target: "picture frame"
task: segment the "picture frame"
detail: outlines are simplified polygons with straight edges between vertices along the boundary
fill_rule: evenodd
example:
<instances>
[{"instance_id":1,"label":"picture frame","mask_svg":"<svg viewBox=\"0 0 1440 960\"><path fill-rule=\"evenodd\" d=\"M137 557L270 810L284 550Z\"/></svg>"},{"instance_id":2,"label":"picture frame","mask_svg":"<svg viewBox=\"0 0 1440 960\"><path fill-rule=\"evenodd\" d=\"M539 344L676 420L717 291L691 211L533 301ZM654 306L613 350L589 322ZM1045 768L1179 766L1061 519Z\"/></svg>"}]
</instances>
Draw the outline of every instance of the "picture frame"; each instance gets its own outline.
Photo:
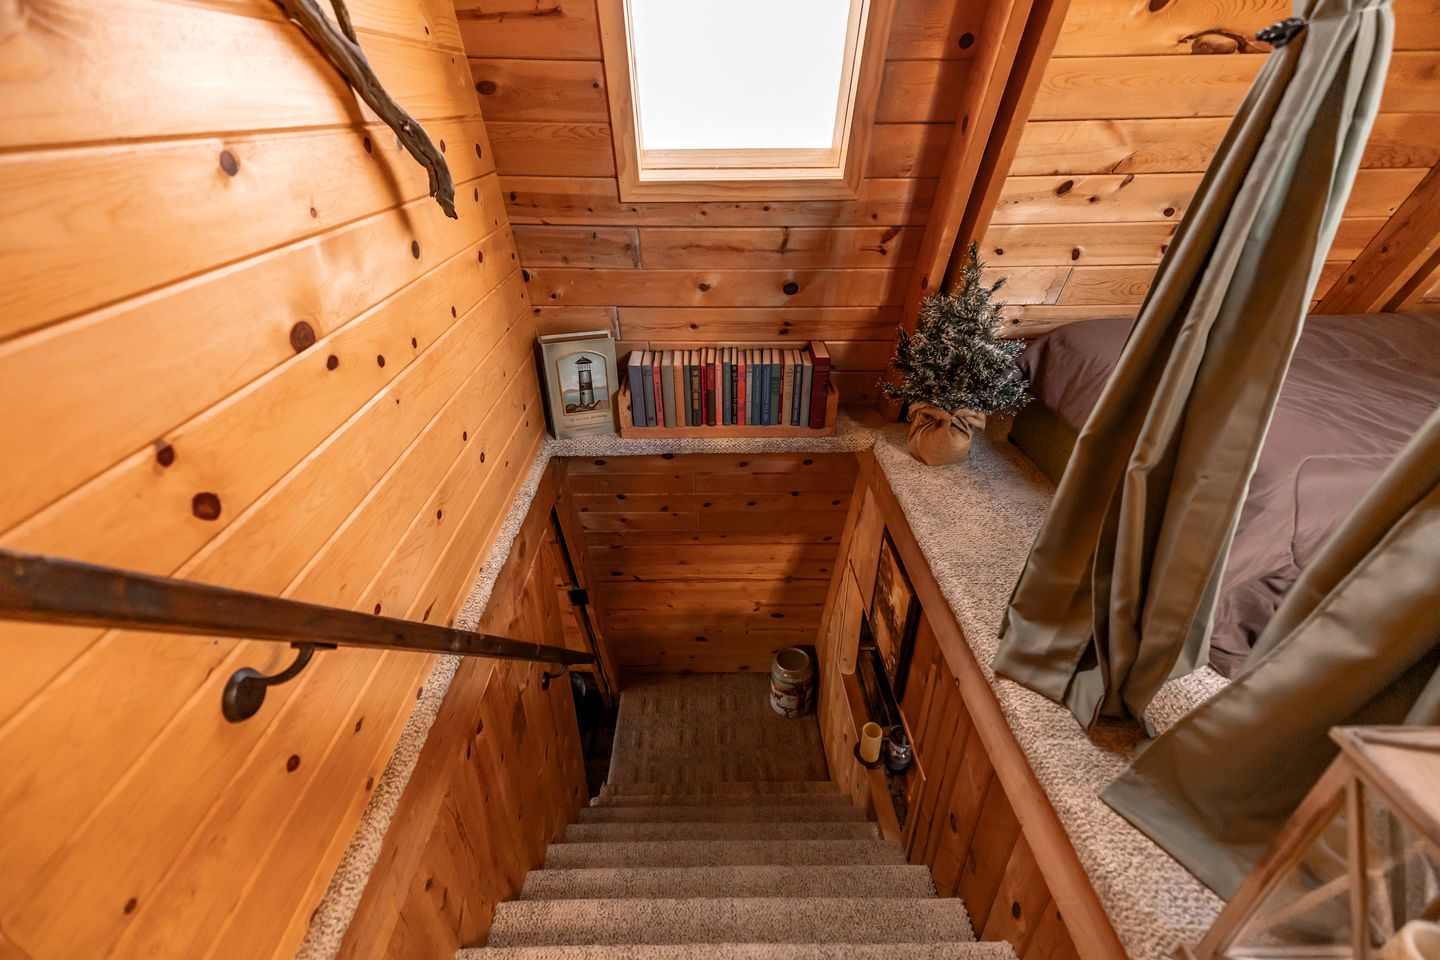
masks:
<instances>
[{"instance_id":1,"label":"picture frame","mask_svg":"<svg viewBox=\"0 0 1440 960\"><path fill-rule=\"evenodd\" d=\"M537 361L546 400L546 412L551 434L557 439L617 433L615 401L620 385L616 362L615 343L608 329L542 336L536 342Z\"/></svg>"},{"instance_id":2,"label":"picture frame","mask_svg":"<svg viewBox=\"0 0 1440 960\"><path fill-rule=\"evenodd\" d=\"M888 530L883 535L868 616L870 630L874 638L876 654L897 704L903 697L920 617L920 603Z\"/></svg>"}]
</instances>

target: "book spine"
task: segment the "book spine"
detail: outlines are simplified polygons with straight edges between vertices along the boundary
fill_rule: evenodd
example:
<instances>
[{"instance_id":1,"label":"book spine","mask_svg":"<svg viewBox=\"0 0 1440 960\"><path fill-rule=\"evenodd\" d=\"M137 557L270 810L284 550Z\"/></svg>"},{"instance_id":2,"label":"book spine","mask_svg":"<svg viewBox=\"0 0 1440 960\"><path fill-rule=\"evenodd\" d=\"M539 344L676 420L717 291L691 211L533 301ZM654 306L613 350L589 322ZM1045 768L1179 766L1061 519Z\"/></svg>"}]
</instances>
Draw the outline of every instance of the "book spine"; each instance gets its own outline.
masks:
<instances>
[{"instance_id":1,"label":"book spine","mask_svg":"<svg viewBox=\"0 0 1440 960\"><path fill-rule=\"evenodd\" d=\"M811 398L814 371L813 360L808 350L803 350L801 354L802 383L800 389L801 408L799 420L799 425L808 427L810 422Z\"/></svg>"},{"instance_id":2,"label":"book spine","mask_svg":"<svg viewBox=\"0 0 1440 960\"><path fill-rule=\"evenodd\" d=\"M781 399L783 376L782 362L779 355L780 351L772 350L771 355L773 372L771 388L771 409L772 413L770 425L780 425L783 421L781 410Z\"/></svg>"},{"instance_id":3,"label":"book spine","mask_svg":"<svg viewBox=\"0 0 1440 960\"><path fill-rule=\"evenodd\" d=\"M640 367L640 379L643 402L644 426L653 427L658 425L656 414L655 402L656 398L653 383L653 353L647 350L642 355Z\"/></svg>"},{"instance_id":4,"label":"book spine","mask_svg":"<svg viewBox=\"0 0 1440 960\"><path fill-rule=\"evenodd\" d=\"M729 376L728 407L728 422L732 425L738 425L738 352L733 347L730 352L730 363L728 369Z\"/></svg>"},{"instance_id":5,"label":"book spine","mask_svg":"<svg viewBox=\"0 0 1440 960\"><path fill-rule=\"evenodd\" d=\"M669 351L669 368L671 372L671 383L670 392L667 396L667 408L670 412L673 420L673 426L677 428L685 426L686 408L682 402L684 393L683 386L682 351Z\"/></svg>"},{"instance_id":6,"label":"book spine","mask_svg":"<svg viewBox=\"0 0 1440 960\"><path fill-rule=\"evenodd\" d=\"M703 395L702 366L699 351L691 351L691 361L688 382L689 386L691 407L690 416L690 426L700 426L704 424L702 411Z\"/></svg>"},{"instance_id":7,"label":"book spine","mask_svg":"<svg viewBox=\"0 0 1440 960\"><path fill-rule=\"evenodd\" d=\"M795 391L794 372L791 351L785 349L781 352L782 372L782 384L781 421L782 425L793 425L793 419L791 415Z\"/></svg>"},{"instance_id":8,"label":"book spine","mask_svg":"<svg viewBox=\"0 0 1440 960\"><path fill-rule=\"evenodd\" d=\"M647 394L647 415L654 426L664 426L663 403L663 388L660 365L660 353L651 351L647 352L648 368L646 372L649 379L649 384Z\"/></svg>"},{"instance_id":9,"label":"book spine","mask_svg":"<svg viewBox=\"0 0 1440 960\"><path fill-rule=\"evenodd\" d=\"M817 428L825 426L825 422L830 362L828 351L821 344L815 351L814 364L815 368L811 396L810 427Z\"/></svg>"},{"instance_id":10,"label":"book spine","mask_svg":"<svg viewBox=\"0 0 1440 960\"><path fill-rule=\"evenodd\" d=\"M799 350L791 350L791 361L794 374L794 392L791 407L791 424L798 426L805 425L801 419L802 397L804 390L804 370Z\"/></svg>"},{"instance_id":11,"label":"book spine","mask_svg":"<svg viewBox=\"0 0 1440 960\"><path fill-rule=\"evenodd\" d=\"M671 368L671 355L668 350L657 354L656 360L657 374L660 379L657 391L657 415L660 419L660 423L667 427L673 427L673 372Z\"/></svg>"},{"instance_id":12,"label":"book spine","mask_svg":"<svg viewBox=\"0 0 1440 960\"><path fill-rule=\"evenodd\" d=\"M757 423L762 426L769 425L767 416L769 396L769 384L770 380L767 351L763 350L757 350L759 377L757 404Z\"/></svg>"},{"instance_id":13,"label":"book spine","mask_svg":"<svg viewBox=\"0 0 1440 960\"><path fill-rule=\"evenodd\" d=\"M747 401L748 350L740 349L737 353L738 366L736 392L736 424L743 426L749 424Z\"/></svg>"},{"instance_id":14,"label":"book spine","mask_svg":"<svg viewBox=\"0 0 1440 960\"><path fill-rule=\"evenodd\" d=\"M713 347L706 350L706 363L705 367L706 383L705 402L706 400L705 421L707 426L715 426L717 422L717 393L719 382L717 367L717 352Z\"/></svg>"},{"instance_id":15,"label":"book spine","mask_svg":"<svg viewBox=\"0 0 1440 960\"><path fill-rule=\"evenodd\" d=\"M631 351L628 361L627 368L630 391L630 403L632 423L638 426L646 426L646 421L644 402L644 393L641 378L642 367L641 362L643 355L641 351Z\"/></svg>"},{"instance_id":16,"label":"book spine","mask_svg":"<svg viewBox=\"0 0 1440 960\"><path fill-rule=\"evenodd\" d=\"M730 372L729 353L728 349L722 349L717 366L719 376L717 393L718 407L717 424L724 426L730 425L730 411L729 392Z\"/></svg>"}]
</instances>

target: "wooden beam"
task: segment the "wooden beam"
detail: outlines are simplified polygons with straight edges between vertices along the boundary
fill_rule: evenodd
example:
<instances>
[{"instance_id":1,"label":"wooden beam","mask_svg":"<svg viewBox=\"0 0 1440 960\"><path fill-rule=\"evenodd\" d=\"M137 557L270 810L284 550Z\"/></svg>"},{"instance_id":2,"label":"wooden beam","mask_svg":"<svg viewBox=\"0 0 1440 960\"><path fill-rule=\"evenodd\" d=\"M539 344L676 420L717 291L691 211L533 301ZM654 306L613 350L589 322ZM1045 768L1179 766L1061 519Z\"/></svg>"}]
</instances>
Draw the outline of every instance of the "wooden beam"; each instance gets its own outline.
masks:
<instances>
[{"instance_id":1,"label":"wooden beam","mask_svg":"<svg viewBox=\"0 0 1440 960\"><path fill-rule=\"evenodd\" d=\"M1440 195L1440 164L1431 169L1400 207L1320 301L1315 312L1330 314L1388 312L1413 304L1428 289L1429 281L1440 262Z\"/></svg>"}]
</instances>

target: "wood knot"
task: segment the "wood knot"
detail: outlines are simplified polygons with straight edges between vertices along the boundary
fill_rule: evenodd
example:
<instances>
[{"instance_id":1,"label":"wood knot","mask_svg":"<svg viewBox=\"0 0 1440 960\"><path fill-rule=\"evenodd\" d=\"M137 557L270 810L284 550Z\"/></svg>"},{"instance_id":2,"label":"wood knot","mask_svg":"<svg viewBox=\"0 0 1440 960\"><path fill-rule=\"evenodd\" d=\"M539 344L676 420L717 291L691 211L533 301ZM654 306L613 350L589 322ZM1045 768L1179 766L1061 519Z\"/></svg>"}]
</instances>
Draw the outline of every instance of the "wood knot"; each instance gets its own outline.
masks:
<instances>
[{"instance_id":1,"label":"wood knot","mask_svg":"<svg viewBox=\"0 0 1440 960\"><path fill-rule=\"evenodd\" d=\"M173 446L169 443L163 440L157 440L155 444L155 458L160 467L169 467L174 463L175 457L175 452Z\"/></svg>"},{"instance_id":2,"label":"wood knot","mask_svg":"<svg viewBox=\"0 0 1440 960\"><path fill-rule=\"evenodd\" d=\"M204 521L213 521L219 518L222 509L219 497L214 492L199 492L192 497L192 513L195 517Z\"/></svg>"},{"instance_id":3,"label":"wood knot","mask_svg":"<svg viewBox=\"0 0 1440 960\"><path fill-rule=\"evenodd\" d=\"M793 296L799 292L800 288L799 284L795 281L792 280L787 282L783 285L782 289L785 294Z\"/></svg>"},{"instance_id":4,"label":"wood knot","mask_svg":"<svg viewBox=\"0 0 1440 960\"><path fill-rule=\"evenodd\" d=\"M307 321L298 321L292 327L289 333L289 342L295 352L299 353L314 345L317 338L313 327Z\"/></svg>"},{"instance_id":5,"label":"wood knot","mask_svg":"<svg viewBox=\"0 0 1440 960\"><path fill-rule=\"evenodd\" d=\"M332 354L327 357L326 364L326 369L332 371L338 368L339 364L339 360L338 356Z\"/></svg>"},{"instance_id":6,"label":"wood knot","mask_svg":"<svg viewBox=\"0 0 1440 960\"><path fill-rule=\"evenodd\" d=\"M413 258L418 259L420 258L420 246L417 240L412 240L410 247L411 253Z\"/></svg>"},{"instance_id":7,"label":"wood knot","mask_svg":"<svg viewBox=\"0 0 1440 960\"><path fill-rule=\"evenodd\" d=\"M223 149L219 155L219 165L223 172L229 176L233 177L238 173L239 167L239 162L237 157L228 149Z\"/></svg>"},{"instance_id":8,"label":"wood knot","mask_svg":"<svg viewBox=\"0 0 1440 960\"><path fill-rule=\"evenodd\" d=\"M498 88L496 82L489 80L483 80L475 83L475 88L479 94L486 96L495 94Z\"/></svg>"},{"instance_id":9,"label":"wood knot","mask_svg":"<svg viewBox=\"0 0 1440 960\"><path fill-rule=\"evenodd\" d=\"M1065 180L1057 186L1054 192L1058 196L1063 196L1069 193L1074 188L1075 184L1074 180Z\"/></svg>"},{"instance_id":10,"label":"wood knot","mask_svg":"<svg viewBox=\"0 0 1440 960\"><path fill-rule=\"evenodd\" d=\"M297 755L292 755L287 759L286 766L287 772L294 772L300 766L300 757Z\"/></svg>"},{"instance_id":11,"label":"wood knot","mask_svg":"<svg viewBox=\"0 0 1440 960\"><path fill-rule=\"evenodd\" d=\"M975 40L973 33L968 32L960 36L958 43L961 49L968 49L974 44Z\"/></svg>"}]
</instances>

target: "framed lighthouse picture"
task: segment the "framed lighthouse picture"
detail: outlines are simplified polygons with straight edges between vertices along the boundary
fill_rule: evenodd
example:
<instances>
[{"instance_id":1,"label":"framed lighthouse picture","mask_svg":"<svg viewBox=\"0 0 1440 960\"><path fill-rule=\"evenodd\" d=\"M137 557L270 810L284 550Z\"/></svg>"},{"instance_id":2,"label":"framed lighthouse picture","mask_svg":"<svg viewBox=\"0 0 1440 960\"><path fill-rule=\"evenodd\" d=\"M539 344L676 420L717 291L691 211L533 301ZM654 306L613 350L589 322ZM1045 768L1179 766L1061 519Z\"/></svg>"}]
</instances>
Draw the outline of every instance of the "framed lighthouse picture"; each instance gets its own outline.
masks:
<instances>
[{"instance_id":1,"label":"framed lighthouse picture","mask_svg":"<svg viewBox=\"0 0 1440 960\"><path fill-rule=\"evenodd\" d=\"M608 331L599 330L538 337L537 351L546 393L548 419L552 435L559 439L616 432L614 396L618 384L614 341Z\"/></svg>"}]
</instances>

